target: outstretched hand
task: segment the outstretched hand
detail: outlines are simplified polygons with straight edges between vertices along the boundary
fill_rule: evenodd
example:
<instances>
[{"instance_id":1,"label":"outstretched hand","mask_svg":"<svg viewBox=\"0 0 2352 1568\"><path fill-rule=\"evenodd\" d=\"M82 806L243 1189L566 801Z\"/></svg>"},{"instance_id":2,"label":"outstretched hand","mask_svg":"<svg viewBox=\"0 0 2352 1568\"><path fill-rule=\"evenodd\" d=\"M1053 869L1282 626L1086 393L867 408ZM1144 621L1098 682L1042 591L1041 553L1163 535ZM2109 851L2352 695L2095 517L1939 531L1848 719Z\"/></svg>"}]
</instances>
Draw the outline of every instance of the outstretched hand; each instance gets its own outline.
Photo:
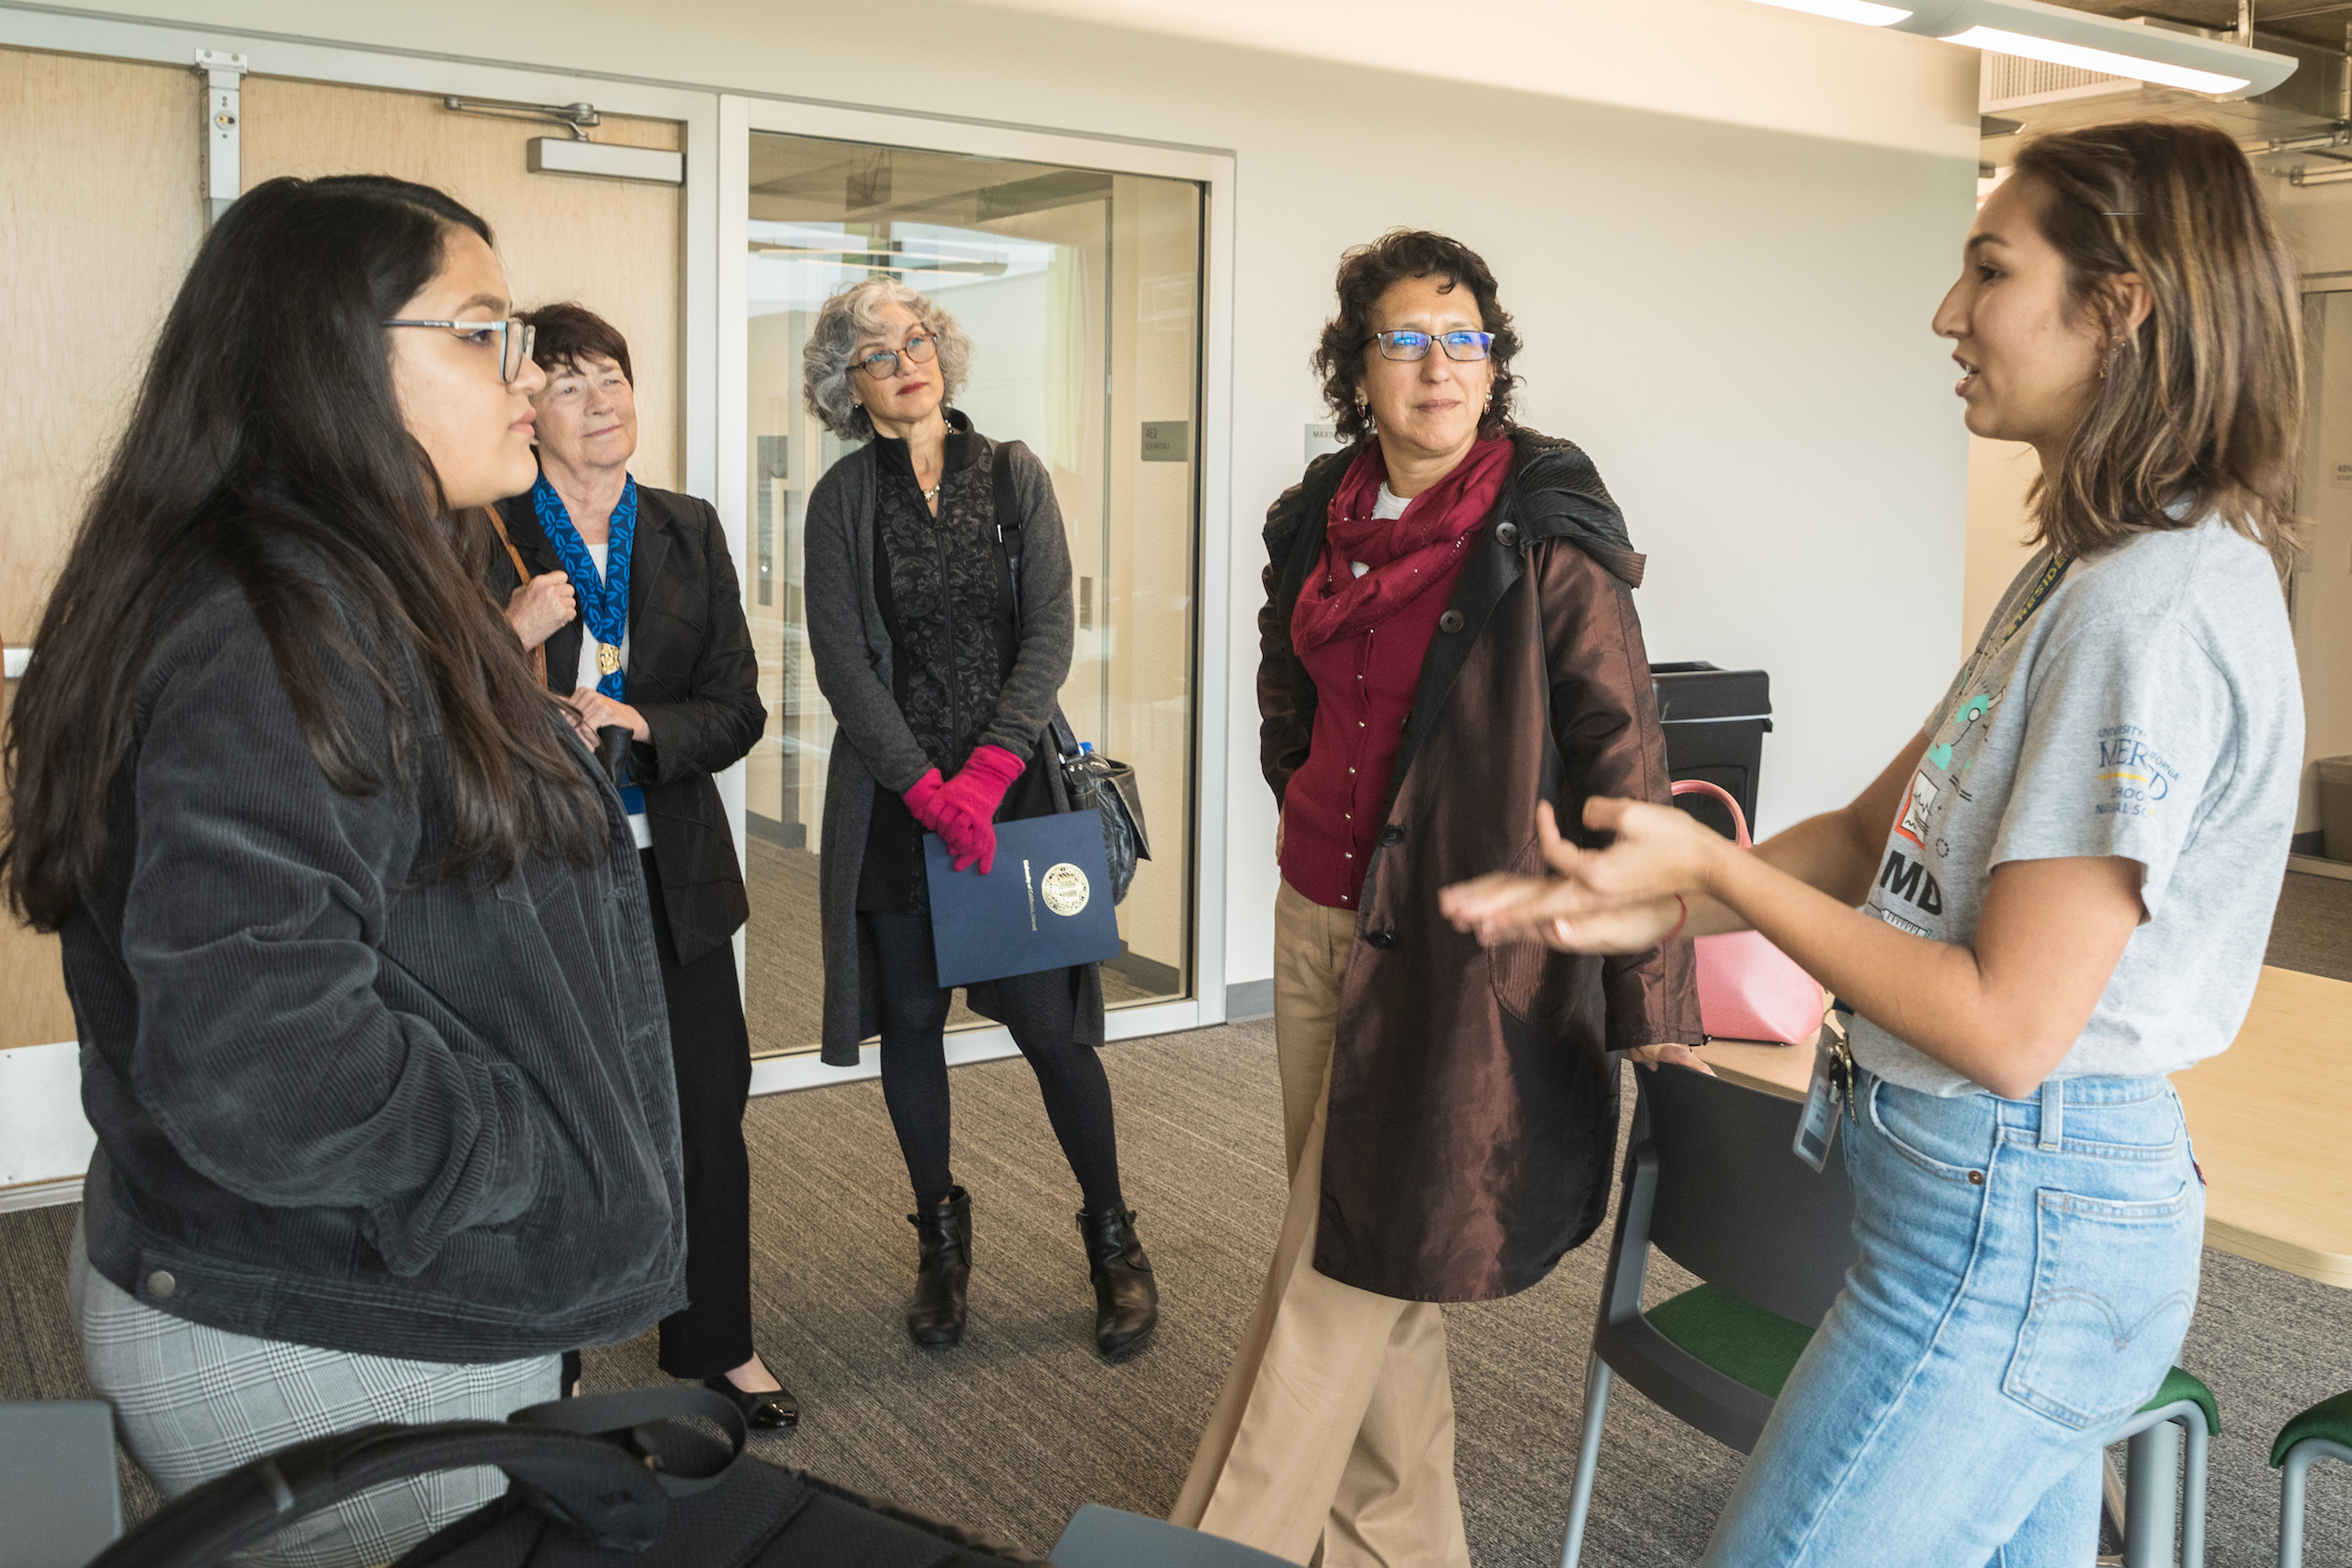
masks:
<instances>
[{"instance_id":1,"label":"outstretched hand","mask_svg":"<svg viewBox=\"0 0 2352 1568\"><path fill-rule=\"evenodd\" d=\"M1544 863L1557 875L1546 879L1495 873L1447 888L1440 895L1441 912L1460 930L1475 933L1484 945L1535 940L1564 950L1610 954L1637 953L1656 945L1683 922L1687 895L1706 891L1711 864L1728 842L1678 809L1629 800L1596 797L1585 805L1584 826L1617 836L1607 850L1584 850L1561 837L1550 803L1538 804L1538 842Z\"/></svg>"}]
</instances>

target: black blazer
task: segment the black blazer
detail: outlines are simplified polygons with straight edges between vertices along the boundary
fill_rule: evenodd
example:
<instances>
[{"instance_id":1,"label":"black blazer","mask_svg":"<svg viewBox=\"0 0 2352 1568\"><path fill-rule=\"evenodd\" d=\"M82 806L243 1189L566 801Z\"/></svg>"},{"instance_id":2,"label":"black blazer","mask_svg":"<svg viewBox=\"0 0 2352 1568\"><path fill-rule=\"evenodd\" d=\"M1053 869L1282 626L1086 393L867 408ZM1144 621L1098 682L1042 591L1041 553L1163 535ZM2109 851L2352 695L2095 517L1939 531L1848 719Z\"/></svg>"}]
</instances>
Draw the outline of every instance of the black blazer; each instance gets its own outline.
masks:
<instances>
[{"instance_id":1,"label":"black blazer","mask_svg":"<svg viewBox=\"0 0 2352 1568\"><path fill-rule=\"evenodd\" d=\"M630 557L628 703L645 717L652 740L630 746L629 776L645 788L648 822L661 888L679 960L689 964L728 940L749 914L743 874L712 773L743 758L764 730L767 715L758 689L758 665L744 611L738 580L717 512L702 500L638 485L639 510ZM498 503L508 536L533 576L563 569L526 494ZM585 625L577 615L545 643L549 688L566 695L574 688ZM485 583L502 609L519 582L505 551L492 540Z\"/></svg>"}]
</instances>

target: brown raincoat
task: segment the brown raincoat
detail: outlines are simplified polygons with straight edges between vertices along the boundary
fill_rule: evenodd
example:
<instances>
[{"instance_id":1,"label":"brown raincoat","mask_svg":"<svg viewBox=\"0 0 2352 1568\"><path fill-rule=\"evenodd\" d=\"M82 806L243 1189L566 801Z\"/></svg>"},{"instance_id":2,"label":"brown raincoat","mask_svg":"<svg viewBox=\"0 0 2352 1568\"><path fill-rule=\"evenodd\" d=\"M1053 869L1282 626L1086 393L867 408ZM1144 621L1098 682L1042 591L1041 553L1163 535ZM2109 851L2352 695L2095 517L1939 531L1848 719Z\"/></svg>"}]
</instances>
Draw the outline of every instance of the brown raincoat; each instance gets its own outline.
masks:
<instances>
[{"instance_id":1,"label":"brown raincoat","mask_svg":"<svg viewBox=\"0 0 2352 1568\"><path fill-rule=\"evenodd\" d=\"M1495 510L1476 532L1421 671L1356 920L1358 945L1342 995L1332 1064L1315 1266L1329 1278L1393 1298L1433 1301L1491 1300L1530 1287L1596 1228L1606 1206L1617 1120L1613 1051L1659 1042L1701 1042L1689 941L1620 958L1573 956L1528 944L1485 951L1439 915L1441 888L1495 869L1541 875L1534 807L1548 798L1569 832L1593 794L1668 802L1668 780L1644 641L1631 594L1643 567L1591 462L1572 444L1520 431L1511 477ZM1317 693L1290 644L1291 612L1322 552L1328 506L1355 449L1321 457L1269 513L1259 682L1262 769L1279 801L1310 749Z\"/></svg>"}]
</instances>

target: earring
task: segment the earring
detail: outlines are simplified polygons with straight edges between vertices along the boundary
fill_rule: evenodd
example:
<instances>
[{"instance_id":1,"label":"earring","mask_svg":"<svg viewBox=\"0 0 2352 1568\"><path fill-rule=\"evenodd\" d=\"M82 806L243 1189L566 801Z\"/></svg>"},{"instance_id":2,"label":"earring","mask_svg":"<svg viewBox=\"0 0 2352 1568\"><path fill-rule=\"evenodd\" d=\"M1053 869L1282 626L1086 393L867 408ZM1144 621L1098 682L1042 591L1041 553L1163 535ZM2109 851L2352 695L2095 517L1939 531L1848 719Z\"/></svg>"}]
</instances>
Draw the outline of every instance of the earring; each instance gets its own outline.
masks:
<instances>
[{"instance_id":1,"label":"earring","mask_svg":"<svg viewBox=\"0 0 2352 1568\"><path fill-rule=\"evenodd\" d=\"M2104 382L2117 363L2127 345L2133 342L2128 334L2119 334L2111 343L2110 350L2103 361L2099 378Z\"/></svg>"}]
</instances>

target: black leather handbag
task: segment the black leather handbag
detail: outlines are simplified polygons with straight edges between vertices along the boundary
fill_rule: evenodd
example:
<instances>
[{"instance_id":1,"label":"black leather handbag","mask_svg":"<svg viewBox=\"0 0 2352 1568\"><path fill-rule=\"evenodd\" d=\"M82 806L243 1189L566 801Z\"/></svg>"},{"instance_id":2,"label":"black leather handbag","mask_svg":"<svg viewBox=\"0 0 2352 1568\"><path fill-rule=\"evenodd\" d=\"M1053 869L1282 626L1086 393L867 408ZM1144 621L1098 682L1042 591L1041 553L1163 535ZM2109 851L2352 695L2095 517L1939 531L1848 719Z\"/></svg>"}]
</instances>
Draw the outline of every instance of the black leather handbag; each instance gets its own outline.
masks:
<instances>
[{"instance_id":1,"label":"black leather handbag","mask_svg":"<svg viewBox=\"0 0 2352 1568\"><path fill-rule=\"evenodd\" d=\"M810 1476L746 1454L746 1427L733 1403L704 1388L679 1387L594 1396L526 1408L505 1421L373 1426L289 1447L200 1486L169 1503L93 1561L88 1568L205 1568L299 1520L377 1484L444 1470L495 1466L513 1481L505 1495L435 1534L398 1559L394 1568L990 1568L1047 1561L980 1542L963 1532L870 1502ZM708 1421L723 1438L687 1422Z\"/></svg>"},{"instance_id":2,"label":"black leather handbag","mask_svg":"<svg viewBox=\"0 0 2352 1568\"><path fill-rule=\"evenodd\" d=\"M1105 757L1079 741L1057 702L1047 728L1074 811L1096 810L1102 819L1106 856L1116 905L1127 895L1138 861L1151 859L1136 773L1130 765ZM994 449L992 473L998 540L1012 584L1016 643L1019 636L1024 522L1016 508L1010 481L1011 454L1019 442L999 442Z\"/></svg>"}]
</instances>

